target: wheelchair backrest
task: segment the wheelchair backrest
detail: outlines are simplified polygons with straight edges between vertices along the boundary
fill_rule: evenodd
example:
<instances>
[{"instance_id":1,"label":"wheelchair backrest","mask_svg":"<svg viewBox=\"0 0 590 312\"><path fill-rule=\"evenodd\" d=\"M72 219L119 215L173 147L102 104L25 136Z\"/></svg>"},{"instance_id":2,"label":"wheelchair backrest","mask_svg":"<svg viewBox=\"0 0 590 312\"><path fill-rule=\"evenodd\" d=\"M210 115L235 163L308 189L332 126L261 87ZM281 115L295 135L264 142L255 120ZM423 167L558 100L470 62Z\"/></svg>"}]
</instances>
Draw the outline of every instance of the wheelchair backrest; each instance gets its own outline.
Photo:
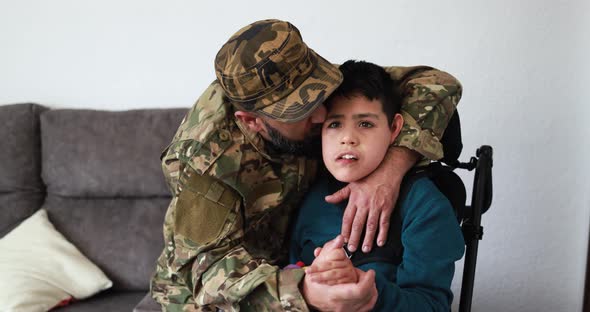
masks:
<instances>
[{"instance_id":1,"label":"wheelchair backrest","mask_svg":"<svg viewBox=\"0 0 590 312\"><path fill-rule=\"evenodd\" d=\"M468 209L466 207L466 191L465 186L461 178L454 172L454 168L445 165L440 162L433 162L426 166L413 169L406 176L404 183L411 182L406 184L411 186L412 182L422 177L428 177L437 187L442 194L446 196L453 208L457 217L459 224L464 219L469 217Z\"/></svg>"}]
</instances>

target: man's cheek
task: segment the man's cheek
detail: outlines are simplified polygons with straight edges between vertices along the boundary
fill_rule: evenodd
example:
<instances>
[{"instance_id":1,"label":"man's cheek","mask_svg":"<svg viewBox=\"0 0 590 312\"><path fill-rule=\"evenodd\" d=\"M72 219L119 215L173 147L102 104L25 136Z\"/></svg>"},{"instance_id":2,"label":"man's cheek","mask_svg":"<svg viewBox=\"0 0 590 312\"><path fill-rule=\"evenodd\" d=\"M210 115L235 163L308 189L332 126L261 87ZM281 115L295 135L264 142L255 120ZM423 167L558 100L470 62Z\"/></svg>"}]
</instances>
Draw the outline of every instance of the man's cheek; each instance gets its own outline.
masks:
<instances>
[{"instance_id":1,"label":"man's cheek","mask_svg":"<svg viewBox=\"0 0 590 312\"><path fill-rule=\"evenodd\" d=\"M306 148L308 151L307 155L315 159L322 159L322 144L320 138L316 138L318 139L313 140L307 144L308 148Z\"/></svg>"},{"instance_id":2,"label":"man's cheek","mask_svg":"<svg viewBox=\"0 0 590 312\"><path fill-rule=\"evenodd\" d=\"M311 127L310 131L308 136L314 138L319 138L321 137L323 133L322 128L322 124L313 124Z\"/></svg>"}]
</instances>

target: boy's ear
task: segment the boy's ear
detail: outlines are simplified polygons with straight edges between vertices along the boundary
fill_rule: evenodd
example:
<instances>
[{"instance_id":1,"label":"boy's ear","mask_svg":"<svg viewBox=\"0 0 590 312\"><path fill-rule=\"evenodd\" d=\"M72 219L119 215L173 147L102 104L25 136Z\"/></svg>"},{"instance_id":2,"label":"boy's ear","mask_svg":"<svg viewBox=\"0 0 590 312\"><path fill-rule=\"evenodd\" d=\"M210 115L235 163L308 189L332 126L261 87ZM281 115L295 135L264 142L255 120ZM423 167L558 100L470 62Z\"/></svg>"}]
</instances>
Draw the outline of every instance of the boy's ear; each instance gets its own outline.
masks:
<instances>
[{"instance_id":1,"label":"boy's ear","mask_svg":"<svg viewBox=\"0 0 590 312\"><path fill-rule=\"evenodd\" d=\"M264 129L263 127L263 123L260 117L259 117L255 114L250 112L240 111L236 111L233 115L251 130L255 132L259 132Z\"/></svg>"},{"instance_id":2,"label":"boy's ear","mask_svg":"<svg viewBox=\"0 0 590 312\"><path fill-rule=\"evenodd\" d=\"M401 131L404 122L403 118L401 114L398 113L394 115L394 116L391 127L391 137L390 144L393 143Z\"/></svg>"}]
</instances>

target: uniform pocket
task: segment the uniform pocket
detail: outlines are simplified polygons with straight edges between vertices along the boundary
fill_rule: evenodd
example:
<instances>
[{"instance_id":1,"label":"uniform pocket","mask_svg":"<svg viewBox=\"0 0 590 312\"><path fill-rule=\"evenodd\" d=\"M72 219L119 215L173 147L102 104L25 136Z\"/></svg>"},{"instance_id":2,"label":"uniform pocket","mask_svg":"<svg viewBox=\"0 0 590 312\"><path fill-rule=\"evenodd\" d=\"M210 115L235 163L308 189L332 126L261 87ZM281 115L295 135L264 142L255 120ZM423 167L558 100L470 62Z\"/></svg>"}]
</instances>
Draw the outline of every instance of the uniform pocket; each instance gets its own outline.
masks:
<instances>
[{"instance_id":1,"label":"uniform pocket","mask_svg":"<svg viewBox=\"0 0 590 312\"><path fill-rule=\"evenodd\" d=\"M174 226L177 234L199 245L208 244L222 237L224 229L231 225L236 218L236 201L240 200L239 196L229 187L210 177L196 174L191 174L183 181L176 205L176 213L174 217Z\"/></svg>"}]
</instances>

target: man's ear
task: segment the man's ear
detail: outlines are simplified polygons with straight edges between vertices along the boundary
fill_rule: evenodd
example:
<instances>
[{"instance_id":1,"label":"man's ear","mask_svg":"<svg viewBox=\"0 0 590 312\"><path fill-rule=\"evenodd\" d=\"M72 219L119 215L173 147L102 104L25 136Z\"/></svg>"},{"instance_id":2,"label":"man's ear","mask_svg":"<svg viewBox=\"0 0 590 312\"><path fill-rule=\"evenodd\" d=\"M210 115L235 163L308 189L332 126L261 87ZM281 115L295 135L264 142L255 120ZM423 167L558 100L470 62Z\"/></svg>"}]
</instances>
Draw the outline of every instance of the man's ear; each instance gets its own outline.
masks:
<instances>
[{"instance_id":1,"label":"man's ear","mask_svg":"<svg viewBox=\"0 0 590 312\"><path fill-rule=\"evenodd\" d=\"M394 116L391 127L391 135L390 144L393 143L401 131L404 122L403 118L401 114L398 113L394 115Z\"/></svg>"},{"instance_id":2,"label":"man's ear","mask_svg":"<svg viewBox=\"0 0 590 312\"><path fill-rule=\"evenodd\" d=\"M236 118L242 122L245 125L252 131L257 132L259 132L264 129L262 119L255 114L250 112L240 111L236 111L234 114Z\"/></svg>"}]
</instances>

